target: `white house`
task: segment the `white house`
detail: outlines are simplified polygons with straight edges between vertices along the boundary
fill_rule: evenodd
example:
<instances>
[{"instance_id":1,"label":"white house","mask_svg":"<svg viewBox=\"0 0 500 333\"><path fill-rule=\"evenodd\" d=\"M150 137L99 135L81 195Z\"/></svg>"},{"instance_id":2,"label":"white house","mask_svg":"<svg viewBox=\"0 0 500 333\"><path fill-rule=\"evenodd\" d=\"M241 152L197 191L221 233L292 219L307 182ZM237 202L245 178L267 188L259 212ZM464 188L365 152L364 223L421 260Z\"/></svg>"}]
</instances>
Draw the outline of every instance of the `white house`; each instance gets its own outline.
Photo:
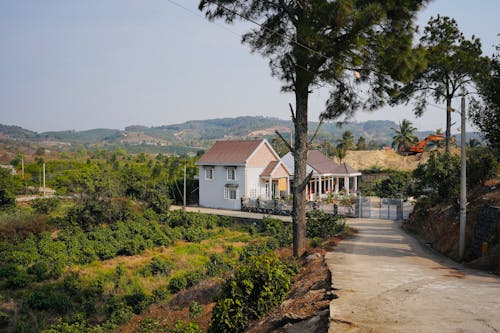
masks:
<instances>
[{"instance_id":1,"label":"white house","mask_svg":"<svg viewBox=\"0 0 500 333\"><path fill-rule=\"evenodd\" d=\"M346 163L337 164L318 150L308 150L306 170L307 174L313 172L311 179L307 187L307 196L308 200L325 197L329 193L339 193L341 190L347 194L356 193L358 186L358 177L361 176L361 172L355 170ZM294 162L292 154L288 152L281 160L293 174L294 166Z\"/></svg>"},{"instance_id":2,"label":"white house","mask_svg":"<svg viewBox=\"0 0 500 333\"><path fill-rule=\"evenodd\" d=\"M272 199L289 194L289 178L291 174L267 140L257 140L218 141L198 160L199 170L199 205L205 207L231 209L239 210L241 206L241 198L251 198Z\"/></svg>"}]
</instances>

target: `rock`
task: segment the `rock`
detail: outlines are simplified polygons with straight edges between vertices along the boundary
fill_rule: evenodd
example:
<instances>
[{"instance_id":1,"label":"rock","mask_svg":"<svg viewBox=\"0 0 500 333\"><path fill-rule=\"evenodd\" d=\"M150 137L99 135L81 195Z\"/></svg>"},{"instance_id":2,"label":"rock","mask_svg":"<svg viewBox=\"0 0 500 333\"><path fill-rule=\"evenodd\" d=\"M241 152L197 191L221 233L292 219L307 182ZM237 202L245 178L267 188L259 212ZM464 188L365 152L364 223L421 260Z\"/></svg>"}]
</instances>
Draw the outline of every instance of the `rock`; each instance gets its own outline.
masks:
<instances>
[{"instance_id":1,"label":"rock","mask_svg":"<svg viewBox=\"0 0 500 333\"><path fill-rule=\"evenodd\" d=\"M306 257L306 261L309 262L316 259L321 258L321 254L317 253L313 253L315 254L312 254Z\"/></svg>"}]
</instances>

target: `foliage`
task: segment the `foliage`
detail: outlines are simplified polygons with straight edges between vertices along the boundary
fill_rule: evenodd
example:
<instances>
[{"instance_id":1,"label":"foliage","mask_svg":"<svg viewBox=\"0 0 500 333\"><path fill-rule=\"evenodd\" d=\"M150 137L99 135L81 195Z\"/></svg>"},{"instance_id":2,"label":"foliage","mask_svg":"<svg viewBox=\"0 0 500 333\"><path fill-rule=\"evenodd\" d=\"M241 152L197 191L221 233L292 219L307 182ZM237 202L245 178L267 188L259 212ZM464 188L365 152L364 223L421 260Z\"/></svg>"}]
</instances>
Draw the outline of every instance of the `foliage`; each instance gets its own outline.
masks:
<instances>
[{"instance_id":1,"label":"foliage","mask_svg":"<svg viewBox=\"0 0 500 333\"><path fill-rule=\"evenodd\" d=\"M338 148L342 148L345 150L351 150L355 148L355 144L354 141L355 139L351 131L347 130L342 134L342 136L341 138L337 140L337 146Z\"/></svg>"},{"instance_id":2,"label":"foliage","mask_svg":"<svg viewBox=\"0 0 500 333\"><path fill-rule=\"evenodd\" d=\"M140 273L143 277L160 275L167 276L170 272L170 271L173 266L172 262L170 260L159 257L153 257L150 263L141 269Z\"/></svg>"},{"instance_id":3,"label":"foliage","mask_svg":"<svg viewBox=\"0 0 500 333\"><path fill-rule=\"evenodd\" d=\"M480 39L473 37L468 41L459 29L456 21L449 17L437 15L439 16L430 18L422 36L420 40L419 49L424 55L426 66L420 70L416 70L414 79L402 88L398 97L407 101L411 98L415 98L415 114L421 116L426 109L430 95L436 103L445 101L446 105L446 151L449 152L449 144L451 136L451 101L459 92L470 89L471 80L479 75L483 70L486 61L481 57L482 53Z\"/></svg>"},{"instance_id":4,"label":"foliage","mask_svg":"<svg viewBox=\"0 0 500 333\"><path fill-rule=\"evenodd\" d=\"M392 198L407 197L409 189L409 184L411 179L411 175L407 172L401 171L390 171L388 177L380 181L375 184L375 192L376 196L383 198Z\"/></svg>"},{"instance_id":5,"label":"foliage","mask_svg":"<svg viewBox=\"0 0 500 333\"><path fill-rule=\"evenodd\" d=\"M199 302L193 301L192 301L189 306L189 318L192 320L198 317L203 311L203 306L198 303Z\"/></svg>"},{"instance_id":6,"label":"foliage","mask_svg":"<svg viewBox=\"0 0 500 333\"><path fill-rule=\"evenodd\" d=\"M459 190L460 158L456 155L452 155L448 153L442 154L438 153L436 154L432 154L426 164L421 164L414 170L413 175L417 180L417 184L416 193L422 193L432 191L436 191L438 201L450 201L458 198Z\"/></svg>"},{"instance_id":7,"label":"foliage","mask_svg":"<svg viewBox=\"0 0 500 333\"><path fill-rule=\"evenodd\" d=\"M206 275L210 277L218 276L230 271L232 268L231 262L227 262L221 254L211 254L208 261L205 266Z\"/></svg>"},{"instance_id":8,"label":"foliage","mask_svg":"<svg viewBox=\"0 0 500 333\"><path fill-rule=\"evenodd\" d=\"M190 322L186 323L180 320L175 323L174 328L169 331L171 333L200 333L204 332L198 327L200 326L196 323Z\"/></svg>"},{"instance_id":9,"label":"foliage","mask_svg":"<svg viewBox=\"0 0 500 333\"><path fill-rule=\"evenodd\" d=\"M292 245L292 228L290 223L286 223L279 219L268 217L264 217L262 220L261 229L260 231L265 233L277 239L279 243L279 247L286 247Z\"/></svg>"},{"instance_id":10,"label":"foliage","mask_svg":"<svg viewBox=\"0 0 500 333\"><path fill-rule=\"evenodd\" d=\"M52 197L50 198L41 198L37 199L32 202L32 206L35 211L40 214L47 214L52 212L57 209L60 204L60 200L56 197Z\"/></svg>"},{"instance_id":11,"label":"foliage","mask_svg":"<svg viewBox=\"0 0 500 333\"><path fill-rule=\"evenodd\" d=\"M224 283L222 291L212 312L212 317L209 332L242 332L247 326L250 321L260 318L276 306L282 302L291 285L291 273L288 267L273 254L268 254L250 258L247 264L242 266L234 272L234 277Z\"/></svg>"},{"instance_id":12,"label":"foliage","mask_svg":"<svg viewBox=\"0 0 500 333\"><path fill-rule=\"evenodd\" d=\"M308 100L311 89L327 82L333 89L321 119L337 119L352 116L355 111L364 106L369 109L375 109L383 105L394 86L394 80L408 79L408 69L415 65L412 49L413 22L415 14L426 1L422 0L407 1L403 4L399 2L375 1L368 2L351 0L344 3L324 0L308 2L305 6L299 1L252 1L200 0L199 8L211 20L224 19L228 24L240 19L259 21L260 25L243 36L242 41L248 44L253 52L258 52L268 58L272 74L283 82L282 90L295 93L295 108L292 112L295 138L292 152L295 160L294 182L300 186L293 186L293 238L293 251L295 256L300 256L305 250L305 205L306 168L308 145ZM353 72L359 77L355 80L345 72L362 66L363 70ZM361 85L354 84L364 82L369 91L361 93ZM361 96L368 96L363 102Z\"/></svg>"},{"instance_id":13,"label":"foliage","mask_svg":"<svg viewBox=\"0 0 500 333\"><path fill-rule=\"evenodd\" d=\"M476 147L468 150L467 155L467 164L466 168L467 172L467 186L471 188L478 184L482 184L485 181L494 177L496 173L499 164L498 163L496 158L493 153L484 147Z\"/></svg>"},{"instance_id":14,"label":"foliage","mask_svg":"<svg viewBox=\"0 0 500 333\"><path fill-rule=\"evenodd\" d=\"M473 99L471 104L470 115L475 125L479 128L491 147L497 159L500 159L500 92L500 54L496 53L487 64L484 75L477 77L475 81L482 100ZM500 50L500 46L497 46L497 52Z\"/></svg>"},{"instance_id":15,"label":"foliage","mask_svg":"<svg viewBox=\"0 0 500 333\"><path fill-rule=\"evenodd\" d=\"M21 185L19 179L11 174L9 169L3 168L0 167L0 210L1 210L15 206L15 196L20 189Z\"/></svg>"},{"instance_id":16,"label":"foliage","mask_svg":"<svg viewBox=\"0 0 500 333\"><path fill-rule=\"evenodd\" d=\"M345 230L345 217L338 215L334 216L334 215L324 212L320 210L313 210L308 213L307 217L306 230L306 234L308 238L314 238L316 237L325 238L333 236Z\"/></svg>"},{"instance_id":17,"label":"foliage","mask_svg":"<svg viewBox=\"0 0 500 333\"><path fill-rule=\"evenodd\" d=\"M404 152L410 146L417 142L418 140L414 133L416 129L409 120L405 119L399 124L399 129L393 128L392 129L395 133L393 137L392 145L393 149L395 146L398 152Z\"/></svg>"}]
</instances>

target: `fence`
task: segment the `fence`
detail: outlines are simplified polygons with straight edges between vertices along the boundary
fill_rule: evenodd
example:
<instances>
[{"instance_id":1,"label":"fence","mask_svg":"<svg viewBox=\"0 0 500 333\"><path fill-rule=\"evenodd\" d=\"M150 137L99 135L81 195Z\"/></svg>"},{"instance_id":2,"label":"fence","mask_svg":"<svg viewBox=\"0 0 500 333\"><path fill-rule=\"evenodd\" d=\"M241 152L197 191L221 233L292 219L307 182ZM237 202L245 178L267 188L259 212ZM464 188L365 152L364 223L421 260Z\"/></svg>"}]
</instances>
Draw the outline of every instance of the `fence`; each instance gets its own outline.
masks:
<instances>
[{"instance_id":1,"label":"fence","mask_svg":"<svg viewBox=\"0 0 500 333\"><path fill-rule=\"evenodd\" d=\"M329 213L343 215L347 217L368 218L394 220L403 220L408 218L413 209L412 205L400 199L369 197L356 197L354 205L343 206L335 204L329 204L314 202L308 202L306 208L307 211L315 209L319 209ZM244 211L278 215L291 215L292 211L291 203L279 200L243 199L242 197L241 202L241 210Z\"/></svg>"},{"instance_id":2,"label":"fence","mask_svg":"<svg viewBox=\"0 0 500 333\"><path fill-rule=\"evenodd\" d=\"M355 216L361 218L387 219L388 220L403 220L408 219L409 215L413 211L413 206L402 199L371 197L357 197L355 203Z\"/></svg>"}]
</instances>

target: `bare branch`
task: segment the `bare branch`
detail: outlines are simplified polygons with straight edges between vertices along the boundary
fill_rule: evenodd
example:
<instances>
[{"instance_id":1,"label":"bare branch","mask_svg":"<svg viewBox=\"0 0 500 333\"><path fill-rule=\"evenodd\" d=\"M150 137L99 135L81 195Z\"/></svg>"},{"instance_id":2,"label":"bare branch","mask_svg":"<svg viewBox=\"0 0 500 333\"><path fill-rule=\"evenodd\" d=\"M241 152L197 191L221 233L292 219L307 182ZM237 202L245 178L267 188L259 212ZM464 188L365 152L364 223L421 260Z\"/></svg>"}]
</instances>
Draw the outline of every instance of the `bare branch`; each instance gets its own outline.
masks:
<instances>
[{"instance_id":1,"label":"bare branch","mask_svg":"<svg viewBox=\"0 0 500 333\"><path fill-rule=\"evenodd\" d=\"M322 124L324 120L324 118L321 114L320 116L320 120L313 135L308 143L308 146L312 144L312 143L316 137Z\"/></svg>"},{"instance_id":2,"label":"bare branch","mask_svg":"<svg viewBox=\"0 0 500 333\"><path fill-rule=\"evenodd\" d=\"M295 125L296 120L295 113L293 109L293 107L291 103L289 103L289 105L291 113L292 120Z\"/></svg>"},{"instance_id":3,"label":"bare branch","mask_svg":"<svg viewBox=\"0 0 500 333\"><path fill-rule=\"evenodd\" d=\"M278 130L275 130L275 132L278 136L283 142L289 150L293 154L295 155L295 151L292 147L287 141L279 132Z\"/></svg>"},{"instance_id":4,"label":"bare branch","mask_svg":"<svg viewBox=\"0 0 500 333\"><path fill-rule=\"evenodd\" d=\"M312 177L313 173L313 170L311 170L311 171L306 177L303 183L298 185L298 191L299 193L305 190L306 187Z\"/></svg>"}]
</instances>

